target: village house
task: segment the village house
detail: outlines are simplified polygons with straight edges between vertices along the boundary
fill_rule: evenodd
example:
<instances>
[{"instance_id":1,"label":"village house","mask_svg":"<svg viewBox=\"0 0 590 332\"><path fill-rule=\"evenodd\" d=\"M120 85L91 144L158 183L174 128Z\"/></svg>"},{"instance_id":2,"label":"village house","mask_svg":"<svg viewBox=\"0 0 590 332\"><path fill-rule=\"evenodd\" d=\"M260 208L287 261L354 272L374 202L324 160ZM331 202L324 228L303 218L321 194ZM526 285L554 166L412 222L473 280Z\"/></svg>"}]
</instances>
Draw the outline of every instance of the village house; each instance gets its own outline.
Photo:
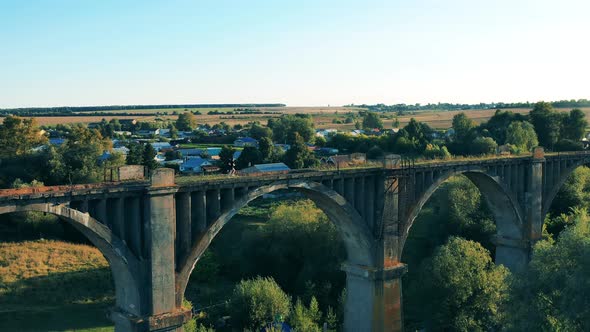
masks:
<instances>
[{"instance_id":1,"label":"village house","mask_svg":"<svg viewBox=\"0 0 590 332\"><path fill-rule=\"evenodd\" d=\"M256 147L258 146L258 142L256 139L249 137L242 137L244 138L239 138L234 141L234 146L239 147L248 147L246 146Z\"/></svg>"},{"instance_id":2,"label":"village house","mask_svg":"<svg viewBox=\"0 0 590 332\"><path fill-rule=\"evenodd\" d=\"M139 136L145 137L158 136L160 132L161 129L149 129L147 130L140 130L135 133Z\"/></svg>"},{"instance_id":3,"label":"village house","mask_svg":"<svg viewBox=\"0 0 590 332\"><path fill-rule=\"evenodd\" d=\"M150 143L154 149L158 152L162 151L167 150L173 149L173 146L168 142L153 142L151 143Z\"/></svg>"},{"instance_id":4,"label":"village house","mask_svg":"<svg viewBox=\"0 0 590 332\"><path fill-rule=\"evenodd\" d=\"M203 158L197 157L194 158L191 158L185 159L183 163L182 164L181 163L179 168L180 172L187 173L201 173L204 171L203 167L208 166L212 166L213 164L208 160Z\"/></svg>"},{"instance_id":5,"label":"village house","mask_svg":"<svg viewBox=\"0 0 590 332\"><path fill-rule=\"evenodd\" d=\"M282 163L271 163L267 164L257 164L253 166L243 169L239 172L246 174L264 173L277 172L288 172L290 169L286 164Z\"/></svg>"}]
</instances>

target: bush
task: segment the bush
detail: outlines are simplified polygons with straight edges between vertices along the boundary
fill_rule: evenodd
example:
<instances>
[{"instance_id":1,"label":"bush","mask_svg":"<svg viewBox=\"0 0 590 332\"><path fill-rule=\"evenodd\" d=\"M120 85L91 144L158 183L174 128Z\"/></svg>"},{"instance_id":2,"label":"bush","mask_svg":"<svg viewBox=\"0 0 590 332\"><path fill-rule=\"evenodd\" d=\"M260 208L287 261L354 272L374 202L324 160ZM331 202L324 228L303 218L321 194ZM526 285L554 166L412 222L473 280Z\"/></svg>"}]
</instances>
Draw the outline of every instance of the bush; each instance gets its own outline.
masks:
<instances>
[{"instance_id":1,"label":"bush","mask_svg":"<svg viewBox=\"0 0 590 332\"><path fill-rule=\"evenodd\" d=\"M423 153L424 157L428 159L447 159L451 157L450 153L445 146L439 146L435 144L427 144L425 149Z\"/></svg>"},{"instance_id":2,"label":"bush","mask_svg":"<svg viewBox=\"0 0 590 332\"><path fill-rule=\"evenodd\" d=\"M307 309L303 304L299 298L295 305L291 314L290 321L291 325L295 331L314 332L320 332L322 314L319 308L317 300L313 296Z\"/></svg>"},{"instance_id":3,"label":"bush","mask_svg":"<svg viewBox=\"0 0 590 332\"><path fill-rule=\"evenodd\" d=\"M558 141L554 146L554 151L582 151L583 149L583 144L580 142L575 141L567 139L565 139Z\"/></svg>"},{"instance_id":4,"label":"bush","mask_svg":"<svg viewBox=\"0 0 590 332\"><path fill-rule=\"evenodd\" d=\"M282 204L272 210L270 219L260 232L245 238L240 260L241 276L273 276L285 291L295 296L301 297L306 302L310 300L313 294L324 307L328 305L336 306L335 300L345 284L345 274L339 269L346 256L346 251L342 240L335 226L328 219L322 211L316 207L312 201L302 200Z\"/></svg>"},{"instance_id":5,"label":"bush","mask_svg":"<svg viewBox=\"0 0 590 332\"><path fill-rule=\"evenodd\" d=\"M191 278L199 282L213 281L216 277L220 269L219 262L215 253L211 250L206 250L200 258L195 268Z\"/></svg>"},{"instance_id":6,"label":"bush","mask_svg":"<svg viewBox=\"0 0 590 332\"><path fill-rule=\"evenodd\" d=\"M382 149L377 146L373 146L367 151L366 155L367 159L377 159L383 156L384 153Z\"/></svg>"},{"instance_id":7,"label":"bush","mask_svg":"<svg viewBox=\"0 0 590 332\"><path fill-rule=\"evenodd\" d=\"M272 277L266 278L259 277L249 280L243 280L235 287L231 303L232 321L233 325L236 326L258 330L275 321L284 319L288 317L291 309L291 299L279 286Z\"/></svg>"},{"instance_id":8,"label":"bush","mask_svg":"<svg viewBox=\"0 0 590 332\"><path fill-rule=\"evenodd\" d=\"M470 154L475 155L480 155L491 154L495 153L498 145L491 137L478 137L470 144L469 149Z\"/></svg>"},{"instance_id":9,"label":"bush","mask_svg":"<svg viewBox=\"0 0 590 332\"><path fill-rule=\"evenodd\" d=\"M425 305L422 307L423 317L427 322L427 330L458 331L498 331L501 325L501 309L508 294L507 278L510 274L504 266L496 266L492 260L488 251L478 243L460 238L451 237L447 243L437 249L433 257L425 261L420 268L419 281L408 293L421 299Z\"/></svg>"},{"instance_id":10,"label":"bush","mask_svg":"<svg viewBox=\"0 0 590 332\"><path fill-rule=\"evenodd\" d=\"M534 247L531 260L527 271L513 280L510 302L507 307L507 321L504 328L508 331L590 331L590 317L589 302L590 284L587 279L590 272L590 220L585 209L574 209L569 217L571 224L561 232L556 241L549 239L537 242Z\"/></svg>"}]
</instances>

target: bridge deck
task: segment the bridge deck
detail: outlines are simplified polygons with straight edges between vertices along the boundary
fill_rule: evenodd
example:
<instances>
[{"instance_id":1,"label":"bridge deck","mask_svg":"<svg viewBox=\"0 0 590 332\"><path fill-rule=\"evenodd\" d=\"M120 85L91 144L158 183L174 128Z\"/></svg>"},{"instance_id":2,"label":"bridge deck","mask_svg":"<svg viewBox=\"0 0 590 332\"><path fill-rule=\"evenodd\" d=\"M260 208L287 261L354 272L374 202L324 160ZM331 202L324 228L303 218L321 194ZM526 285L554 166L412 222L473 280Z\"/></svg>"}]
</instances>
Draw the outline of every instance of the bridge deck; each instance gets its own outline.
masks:
<instances>
[{"instance_id":1,"label":"bridge deck","mask_svg":"<svg viewBox=\"0 0 590 332\"><path fill-rule=\"evenodd\" d=\"M371 164L372 165L349 168L313 169L293 170L285 173L237 175L191 176L182 176L176 177L176 187L183 188L209 187L216 186L222 188L242 185L249 182L264 182L309 179L318 179L336 177L348 177L361 173L383 173L392 176L403 176L409 167L387 169ZM143 190L150 185L149 180L143 181L109 182L86 184L51 186L10 189L0 189L0 201L19 199L37 199L46 197L72 196L93 194ZM509 155L505 156L499 156L464 158L445 160L422 160L412 163L410 167L417 171L428 169L440 169L458 167L463 168L473 166L483 167L490 165L520 163L531 159L532 155ZM549 160L562 159L581 159L590 158L590 151L546 153L545 158Z\"/></svg>"}]
</instances>

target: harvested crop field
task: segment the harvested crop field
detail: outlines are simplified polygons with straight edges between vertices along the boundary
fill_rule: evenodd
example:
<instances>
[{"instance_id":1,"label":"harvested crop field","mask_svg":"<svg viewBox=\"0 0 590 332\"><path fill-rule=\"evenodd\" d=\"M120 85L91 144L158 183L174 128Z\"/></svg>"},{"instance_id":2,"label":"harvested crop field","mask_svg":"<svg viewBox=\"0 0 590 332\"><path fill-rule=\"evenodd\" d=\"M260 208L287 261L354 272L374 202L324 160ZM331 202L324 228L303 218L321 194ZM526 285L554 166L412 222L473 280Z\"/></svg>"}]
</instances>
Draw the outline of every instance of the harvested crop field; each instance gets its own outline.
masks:
<instances>
[{"instance_id":1,"label":"harvested crop field","mask_svg":"<svg viewBox=\"0 0 590 332\"><path fill-rule=\"evenodd\" d=\"M230 125L243 124L255 121L265 123L268 119L286 114L304 113L312 115L317 128L354 129L354 123L334 123L335 119L343 122L349 112L358 112L360 108L332 107L270 107L257 109L263 112L273 112L273 114L205 114L210 111L226 112L234 109L199 109L204 114L196 115L198 124L212 124L224 122ZM170 114L174 111L181 111L185 109L155 109L151 110L109 111L108 113L117 114L117 112L138 113L148 113L167 112L169 115L137 116L127 115L98 116L46 117L36 117L39 125L47 125L100 122L103 118L109 120L114 118L121 119L134 119L148 122L169 119L175 120L178 116ZM443 111L426 111L411 113L398 117L401 126L407 124L412 118L438 129L446 129L451 127L453 116L464 111L468 117L479 123L486 121L496 112L492 109L486 110ZM394 113L384 113L385 118L383 120L385 128L391 128L395 115ZM526 114L531 110L522 108L520 109L504 109L517 113ZM586 115L586 119L590 122L590 107L581 108ZM562 108L557 111L570 112L571 108Z\"/></svg>"}]
</instances>

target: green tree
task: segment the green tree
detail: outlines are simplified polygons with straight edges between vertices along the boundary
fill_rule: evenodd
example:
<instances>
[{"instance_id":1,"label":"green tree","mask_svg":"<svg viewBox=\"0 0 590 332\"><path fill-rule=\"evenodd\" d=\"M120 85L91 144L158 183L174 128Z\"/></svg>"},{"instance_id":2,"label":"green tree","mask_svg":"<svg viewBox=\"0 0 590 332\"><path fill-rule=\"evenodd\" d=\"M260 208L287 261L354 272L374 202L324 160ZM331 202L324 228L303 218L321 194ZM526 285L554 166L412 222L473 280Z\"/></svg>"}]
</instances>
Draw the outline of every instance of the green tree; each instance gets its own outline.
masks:
<instances>
[{"instance_id":1,"label":"green tree","mask_svg":"<svg viewBox=\"0 0 590 332\"><path fill-rule=\"evenodd\" d=\"M290 316L290 323L292 328L297 331L308 332L319 332L322 330L320 326L322 314L319 308L317 300L313 296L310 302L309 307L305 307L305 305L298 298Z\"/></svg>"},{"instance_id":2,"label":"green tree","mask_svg":"<svg viewBox=\"0 0 590 332\"><path fill-rule=\"evenodd\" d=\"M261 140L263 138L272 138L273 133L271 129L263 126L258 123L253 123L249 131L249 136L257 140Z\"/></svg>"},{"instance_id":3,"label":"green tree","mask_svg":"<svg viewBox=\"0 0 590 332\"><path fill-rule=\"evenodd\" d=\"M434 144L427 144L423 153L424 157L430 159L447 159L451 157L450 153L445 146L441 146Z\"/></svg>"},{"instance_id":4,"label":"green tree","mask_svg":"<svg viewBox=\"0 0 590 332\"><path fill-rule=\"evenodd\" d=\"M448 214L446 218L448 221L448 230L449 234L476 241L480 243L489 250L496 248L489 239L496 233L496 228L492 214L482 197L480 191L470 180L463 176L459 176L447 182L446 186L447 194L445 204L448 208Z\"/></svg>"},{"instance_id":5,"label":"green tree","mask_svg":"<svg viewBox=\"0 0 590 332\"><path fill-rule=\"evenodd\" d=\"M367 159L377 159L383 157L384 153L382 149L377 146L373 146L367 151L366 155Z\"/></svg>"},{"instance_id":6,"label":"green tree","mask_svg":"<svg viewBox=\"0 0 590 332\"><path fill-rule=\"evenodd\" d=\"M535 130L532 124L528 122L524 121L514 121L506 128L505 139L505 144L512 144L516 146L520 151L530 151L539 144Z\"/></svg>"},{"instance_id":7,"label":"green tree","mask_svg":"<svg viewBox=\"0 0 590 332\"><path fill-rule=\"evenodd\" d=\"M127 165L142 165L143 163L143 148L141 144L137 143L132 143L128 146L129 150L126 160Z\"/></svg>"},{"instance_id":8,"label":"green tree","mask_svg":"<svg viewBox=\"0 0 590 332\"><path fill-rule=\"evenodd\" d=\"M258 148L254 147L250 147L248 146L243 149L240 155L237 159L235 165L236 163L236 169L242 169L258 164L262 163L263 161L262 155Z\"/></svg>"},{"instance_id":9,"label":"green tree","mask_svg":"<svg viewBox=\"0 0 590 332\"><path fill-rule=\"evenodd\" d=\"M103 168L105 171L110 169L113 168L125 165L125 157L126 156L121 153L117 152L111 152L110 156L102 163Z\"/></svg>"},{"instance_id":10,"label":"green tree","mask_svg":"<svg viewBox=\"0 0 590 332\"><path fill-rule=\"evenodd\" d=\"M235 287L231 302L231 307L233 326L255 330L259 330L268 324L274 322L277 317L288 318L291 310L291 299L279 286L272 278L266 278L259 277L249 280L243 280Z\"/></svg>"},{"instance_id":11,"label":"green tree","mask_svg":"<svg viewBox=\"0 0 590 332\"><path fill-rule=\"evenodd\" d=\"M272 129L273 137L276 142L283 143L292 144L296 141L296 133L302 138L304 142L308 142L313 143L315 135L313 120L309 115L298 114L294 115L284 115L278 119L270 119L267 126Z\"/></svg>"},{"instance_id":12,"label":"green tree","mask_svg":"<svg viewBox=\"0 0 590 332\"><path fill-rule=\"evenodd\" d=\"M322 136L316 136L315 143L315 145L319 147L323 147L326 146L327 142L326 138L325 138Z\"/></svg>"},{"instance_id":13,"label":"green tree","mask_svg":"<svg viewBox=\"0 0 590 332\"><path fill-rule=\"evenodd\" d=\"M409 139L416 141L420 147L420 149L424 148L430 141L430 138L433 132L431 128L426 124L418 121L413 118L411 118L409 122L403 129Z\"/></svg>"},{"instance_id":14,"label":"green tree","mask_svg":"<svg viewBox=\"0 0 590 332\"><path fill-rule=\"evenodd\" d=\"M302 168L306 168L316 166L320 163L319 162L308 148L303 139L298 133L295 133L295 139L290 148L285 154L284 158L284 162L291 168L297 169Z\"/></svg>"},{"instance_id":15,"label":"green tree","mask_svg":"<svg viewBox=\"0 0 590 332\"><path fill-rule=\"evenodd\" d=\"M571 209L577 207L590 208L590 168L586 167L577 167L565 181L555 197L552 203L549 211L552 216L558 216L561 214L569 213Z\"/></svg>"},{"instance_id":16,"label":"green tree","mask_svg":"<svg viewBox=\"0 0 590 332\"><path fill-rule=\"evenodd\" d=\"M276 153L274 145L272 141L269 137L262 137L259 141L259 149L261 156L262 160L266 163L275 161Z\"/></svg>"},{"instance_id":17,"label":"green tree","mask_svg":"<svg viewBox=\"0 0 590 332\"><path fill-rule=\"evenodd\" d=\"M47 143L47 137L42 134L34 118L27 119L9 115L4 120L0 127L0 146L3 146L0 150L0 158L13 157L31 153L32 148L42 145Z\"/></svg>"},{"instance_id":18,"label":"green tree","mask_svg":"<svg viewBox=\"0 0 590 332\"><path fill-rule=\"evenodd\" d=\"M493 139L500 144L507 144L506 137L506 130L512 122L519 121L526 121L526 117L521 114L510 112L512 111L503 111L498 109L492 117L485 123L481 125L482 129L486 130Z\"/></svg>"},{"instance_id":19,"label":"green tree","mask_svg":"<svg viewBox=\"0 0 590 332\"><path fill-rule=\"evenodd\" d=\"M174 124L170 123L168 127L168 128L170 131L170 137L171 139L175 139L178 138L178 130Z\"/></svg>"},{"instance_id":20,"label":"green tree","mask_svg":"<svg viewBox=\"0 0 590 332\"><path fill-rule=\"evenodd\" d=\"M505 330L512 331L590 331L590 325L590 284L587 279L590 274L590 223L586 210L573 210L574 224L567 228L560 234L556 241L549 239L538 242L534 247L531 261L525 274L513 279L513 286L511 290L511 296L506 310L508 318Z\"/></svg>"},{"instance_id":21,"label":"green tree","mask_svg":"<svg viewBox=\"0 0 590 332\"><path fill-rule=\"evenodd\" d=\"M142 164L148 168L150 170L152 170L158 167L158 164L155 158L157 154L156 150L154 148L151 143L146 143L143 148L142 159Z\"/></svg>"},{"instance_id":22,"label":"green tree","mask_svg":"<svg viewBox=\"0 0 590 332\"><path fill-rule=\"evenodd\" d=\"M560 140L560 133L562 129L563 115L556 112L554 110L550 103L542 102L538 102L534 106L529 115L538 137L540 145L553 150L554 145Z\"/></svg>"},{"instance_id":23,"label":"green tree","mask_svg":"<svg viewBox=\"0 0 590 332\"><path fill-rule=\"evenodd\" d=\"M227 173L235 169L235 164L234 157L235 149L229 146L225 145L226 146L223 146L219 154L220 166L221 170L225 173Z\"/></svg>"},{"instance_id":24,"label":"green tree","mask_svg":"<svg viewBox=\"0 0 590 332\"><path fill-rule=\"evenodd\" d=\"M167 150L164 155L166 161L174 160L178 159L182 159L182 155L180 151L176 150Z\"/></svg>"},{"instance_id":25,"label":"green tree","mask_svg":"<svg viewBox=\"0 0 590 332\"><path fill-rule=\"evenodd\" d=\"M560 139L553 147L554 152L555 151L580 151L584 150L584 146L582 142L578 140L564 139Z\"/></svg>"},{"instance_id":26,"label":"green tree","mask_svg":"<svg viewBox=\"0 0 590 332\"><path fill-rule=\"evenodd\" d=\"M328 305L337 306L337 299L345 284L345 277L340 270L340 266L346 257L346 252L341 238L335 226L328 219L324 213L308 200L289 201L279 205L271 210L269 219L261 233L243 238L243 246L237 262L251 262L238 264L241 270L236 277L262 275L273 276L283 289L289 293L302 298L306 302L311 300L311 296L315 296L322 305Z\"/></svg>"},{"instance_id":27,"label":"green tree","mask_svg":"<svg viewBox=\"0 0 590 332\"><path fill-rule=\"evenodd\" d=\"M482 137L480 136L473 140L469 146L469 153L473 155L477 155L492 154L496 153L497 147L497 143L490 137Z\"/></svg>"},{"instance_id":28,"label":"green tree","mask_svg":"<svg viewBox=\"0 0 590 332\"><path fill-rule=\"evenodd\" d=\"M454 140L462 144L468 143L470 139L471 139L473 135L473 131L475 127L475 124L473 120L469 119L465 113L461 112L462 113L456 114L453 118L452 123L452 127L454 131Z\"/></svg>"},{"instance_id":29,"label":"green tree","mask_svg":"<svg viewBox=\"0 0 590 332\"><path fill-rule=\"evenodd\" d=\"M191 131L196 127L197 123L197 121L195 115L189 112L185 112L185 113L180 114L176 122L176 127L178 130L185 131Z\"/></svg>"},{"instance_id":30,"label":"green tree","mask_svg":"<svg viewBox=\"0 0 590 332\"><path fill-rule=\"evenodd\" d=\"M122 126L120 122L117 118L114 118L109 121L109 125L111 126L114 131L120 131L122 130Z\"/></svg>"},{"instance_id":31,"label":"green tree","mask_svg":"<svg viewBox=\"0 0 590 332\"><path fill-rule=\"evenodd\" d=\"M478 243L460 238L451 237L446 244L436 250L433 257L427 260L421 265L419 273L419 281L414 289L408 291L410 296L419 296L423 304L423 318L426 322L428 330L451 331L492 331L500 329L502 320L501 309L507 297L508 287L507 278L510 272L503 266L496 266L492 260L489 252Z\"/></svg>"},{"instance_id":32,"label":"green tree","mask_svg":"<svg viewBox=\"0 0 590 332\"><path fill-rule=\"evenodd\" d=\"M383 123L378 114L374 112L366 112L363 118L362 125L363 129L376 129L374 128L382 129L383 127Z\"/></svg>"},{"instance_id":33,"label":"green tree","mask_svg":"<svg viewBox=\"0 0 590 332\"><path fill-rule=\"evenodd\" d=\"M574 141L578 141L584 137L585 132L588 125L585 115L580 109L573 109L566 118L564 118L563 128L560 139L568 139Z\"/></svg>"},{"instance_id":34,"label":"green tree","mask_svg":"<svg viewBox=\"0 0 590 332\"><path fill-rule=\"evenodd\" d=\"M102 155L104 151L110 151L112 143L109 139L104 139L97 129L90 130L86 126L78 125L72 127L65 142L58 149L48 149L48 160L49 178L45 182L49 184L84 183L96 182L102 180L104 175L103 169L98 162L98 158Z\"/></svg>"}]
</instances>

